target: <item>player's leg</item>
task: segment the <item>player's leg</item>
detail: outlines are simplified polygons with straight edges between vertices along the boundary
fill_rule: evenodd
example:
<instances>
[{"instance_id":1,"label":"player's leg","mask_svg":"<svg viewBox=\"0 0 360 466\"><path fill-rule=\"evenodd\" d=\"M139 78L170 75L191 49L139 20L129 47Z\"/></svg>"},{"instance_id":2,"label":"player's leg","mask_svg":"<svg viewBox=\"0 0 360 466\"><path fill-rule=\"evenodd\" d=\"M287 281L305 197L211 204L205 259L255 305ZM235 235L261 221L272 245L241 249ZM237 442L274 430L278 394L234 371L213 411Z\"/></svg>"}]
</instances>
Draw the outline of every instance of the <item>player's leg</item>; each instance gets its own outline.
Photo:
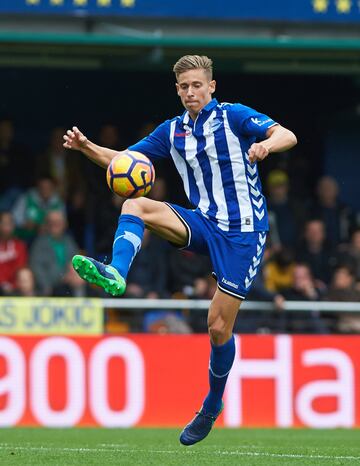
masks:
<instances>
[{"instance_id":1,"label":"player's leg","mask_svg":"<svg viewBox=\"0 0 360 466\"><path fill-rule=\"evenodd\" d=\"M204 401L201 411L185 428L180 437L180 441L186 445L190 445L203 439L209 433L214 422L222 410L222 398L229 373L231 369L235 354L235 344L232 332L237 314L241 303L250 289L251 284L257 273L263 254L266 237L266 232L256 232L238 233L227 235L215 229L207 238L207 242L218 283L218 289L215 294L209 310L208 319L208 324L211 343L211 349L209 369L209 381L210 389Z\"/></svg>"},{"instance_id":2,"label":"player's leg","mask_svg":"<svg viewBox=\"0 0 360 466\"><path fill-rule=\"evenodd\" d=\"M113 257L110 265L103 264L91 258L79 255L73 257L73 267L83 279L100 286L107 292L113 295L121 295L125 292L127 275L133 259L140 249L145 226L150 229L163 238L181 247L187 245L188 234L187 229L178 217L167 204L145 198L129 199L123 205L113 244Z\"/></svg>"},{"instance_id":3,"label":"player's leg","mask_svg":"<svg viewBox=\"0 0 360 466\"><path fill-rule=\"evenodd\" d=\"M201 409L193 420L185 427L180 436L180 442L186 445L191 445L200 441L208 435L215 421L223 409L223 404L222 399L227 379L233 363L235 355L235 346L234 337L232 333L236 317L242 301L238 298L225 293L218 289L215 294L210 306L208 316L208 324L211 346L211 350L209 368L209 381L210 389Z\"/></svg>"},{"instance_id":4,"label":"player's leg","mask_svg":"<svg viewBox=\"0 0 360 466\"><path fill-rule=\"evenodd\" d=\"M115 236L113 246L113 255L111 265L115 267L124 279L126 279L131 264L135 256L140 249L145 227L152 231L163 238L179 246L185 246L187 241L187 231L185 226L168 205L163 202L156 201L145 198L128 200L124 203Z\"/></svg>"}]
</instances>

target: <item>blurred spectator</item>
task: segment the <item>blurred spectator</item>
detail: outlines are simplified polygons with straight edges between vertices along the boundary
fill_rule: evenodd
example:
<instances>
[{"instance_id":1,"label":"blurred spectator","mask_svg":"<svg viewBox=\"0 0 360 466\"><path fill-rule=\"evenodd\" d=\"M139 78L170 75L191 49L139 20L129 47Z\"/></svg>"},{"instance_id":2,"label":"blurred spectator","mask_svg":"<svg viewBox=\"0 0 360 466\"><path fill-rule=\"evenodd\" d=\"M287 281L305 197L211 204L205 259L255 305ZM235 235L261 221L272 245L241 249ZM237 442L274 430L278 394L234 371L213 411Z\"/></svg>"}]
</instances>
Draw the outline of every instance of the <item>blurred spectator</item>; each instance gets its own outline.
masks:
<instances>
[{"instance_id":1,"label":"blurred spectator","mask_svg":"<svg viewBox=\"0 0 360 466\"><path fill-rule=\"evenodd\" d=\"M15 204L13 211L15 222L18 229L19 235L30 242L36 234L42 232L46 216L49 211L57 210L65 213L65 206L58 193L52 177L44 176L39 178L36 184L36 187L31 189L22 195Z\"/></svg>"},{"instance_id":2,"label":"blurred spectator","mask_svg":"<svg viewBox=\"0 0 360 466\"><path fill-rule=\"evenodd\" d=\"M89 225L89 215L87 201L87 196L86 191L79 186L76 190L70 192L67 201L66 208L69 228L76 242L81 250L86 250L86 237L88 233ZM106 209L107 205L103 207Z\"/></svg>"},{"instance_id":3,"label":"blurred spectator","mask_svg":"<svg viewBox=\"0 0 360 466\"><path fill-rule=\"evenodd\" d=\"M151 232L145 228L141 249L134 260L127 279L126 297L133 298L162 298L168 296L167 288L168 266L167 259L167 255L169 247L166 242L151 233Z\"/></svg>"},{"instance_id":4,"label":"blurred spectator","mask_svg":"<svg viewBox=\"0 0 360 466\"><path fill-rule=\"evenodd\" d=\"M331 269L335 262L334 254L332 249L329 245L326 240L325 226L323 221L319 219L313 219L306 222L304 230L304 239L298 248L297 261L308 264L314 277L317 281L317 286L323 289L325 289L331 278Z\"/></svg>"},{"instance_id":5,"label":"blurred spectator","mask_svg":"<svg viewBox=\"0 0 360 466\"><path fill-rule=\"evenodd\" d=\"M93 196L94 206L102 206L102 201L109 201L111 196L111 192L106 183L106 174L105 169L93 163L92 163L87 165L88 169L89 194ZM123 149L125 146L121 140L118 128L114 125L110 124L106 124L100 128L99 137L99 145L118 151Z\"/></svg>"},{"instance_id":6,"label":"blurred spectator","mask_svg":"<svg viewBox=\"0 0 360 466\"><path fill-rule=\"evenodd\" d=\"M169 257L169 288L172 293L180 294L184 297L192 297L194 294L194 284L197 279L207 277L211 269L211 264L208 257L196 254L190 251L174 249L171 249Z\"/></svg>"},{"instance_id":7,"label":"blurred spectator","mask_svg":"<svg viewBox=\"0 0 360 466\"><path fill-rule=\"evenodd\" d=\"M16 281L16 274L17 270L25 266L28 258L27 247L25 243L14 236L15 226L11 212L0 212L0 289L4 292L9 292L15 287Z\"/></svg>"},{"instance_id":8,"label":"blurred spectator","mask_svg":"<svg viewBox=\"0 0 360 466\"><path fill-rule=\"evenodd\" d=\"M258 273L255 278L250 291L247 296L247 300L252 301L261 301L272 302L274 306L274 311L255 311L257 310L240 312L235 325L235 331L242 333L268 333L273 332L278 333L282 331L282 327L279 324L279 312L283 311L285 299L281 293L269 291L265 286L264 267L266 263L263 262L264 265L260 266ZM265 250L264 260L269 250Z\"/></svg>"},{"instance_id":9,"label":"blurred spectator","mask_svg":"<svg viewBox=\"0 0 360 466\"><path fill-rule=\"evenodd\" d=\"M46 221L46 228L45 233L35 239L30 251L30 261L31 267L34 273L37 285L41 294L48 296L52 294L53 288L61 279L73 255L78 252L78 248L72 237L66 233L67 223L63 212L59 211L51 211L47 214Z\"/></svg>"},{"instance_id":10,"label":"blurred spectator","mask_svg":"<svg viewBox=\"0 0 360 466\"><path fill-rule=\"evenodd\" d=\"M102 167L90 162L86 164L87 169L88 193L88 202L90 206L90 213L89 220L95 236L94 243L95 254L100 250L99 245L97 243L98 239L102 242L101 232L106 228L110 230L112 223L107 225L102 224L103 219L100 213L110 205L113 194L108 187L106 180L106 171ZM126 146L122 140L118 128L112 124L105 124L100 128L98 140L99 145L118 151L123 149ZM117 222L120 212L118 211L116 216L113 221ZM107 237L110 235L107 232Z\"/></svg>"},{"instance_id":11,"label":"blurred spectator","mask_svg":"<svg viewBox=\"0 0 360 466\"><path fill-rule=\"evenodd\" d=\"M138 140L142 139L146 137L152 132L154 131L154 130L158 125L158 124L152 121L148 121L144 123L143 123L140 128L138 132Z\"/></svg>"},{"instance_id":12,"label":"blurred spectator","mask_svg":"<svg viewBox=\"0 0 360 466\"><path fill-rule=\"evenodd\" d=\"M274 237L275 233L278 235L278 239L280 246L293 247L298 237L299 227L303 222L304 216L302 207L289 198L289 179L287 173L278 169L273 169L268 176L266 182L268 192L267 203L272 223L273 232L270 232L273 244L277 243Z\"/></svg>"},{"instance_id":13,"label":"blurred spectator","mask_svg":"<svg viewBox=\"0 0 360 466\"><path fill-rule=\"evenodd\" d=\"M13 121L8 118L0 119L0 210L10 210L17 198L24 188L25 188L33 183L32 157L27 148L18 146L15 142L15 131Z\"/></svg>"},{"instance_id":14,"label":"blurred spectator","mask_svg":"<svg viewBox=\"0 0 360 466\"><path fill-rule=\"evenodd\" d=\"M16 274L16 278L15 287L8 295L19 297L37 297L37 291L35 285L35 280L34 275L31 269L27 267L24 267L17 270Z\"/></svg>"},{"instance_id":15,"label":"blurred spectator","mask_svg":"<svg viewBox=\"0 0 360 466\"><path fill-rule=\"evenodd\" d=\"M217 290L217 282L213 275L210 273L204 277L196 278L194 282L194 288L193 297L197 299L204 299L211 300Z\"/></svg>"},{"instance_id":16,"label":"blurred spectator","mask_svg":"<svg viewBox=\"0 0 360 466\"><path fill-rule=\"evenodd\" d=\"M351 242L348 244L344 244L340 245L338 252L337 259L337 264L342 265L349 265L354 272L356 281L360 283L360 227L359 229L354 230L351 236Z\"/></svg>"},{"instance_id":17,"label":"blurred spectator","mask_svg":"<svg viewBox=\"0 0 360 466\"><path fill-rule=\"evenodd\" d=\"M217 282L213 275L210 272L207 276L201 277L195 279L193 285L193 294L192 298L199 299L211 300L213 297L217 289ZM208 310L198 310L189 312L188 317L189 324L195 333L207 333L208 329L207 320ZM184 298L183 293L179 293L179 298ZM177 297L175 293L174 298Z\"/></svg>"},{"instance_id":18,"label":"blurred spectator","mask_svg":"<svg viewBox=\"0 0 360 466\"><path fill-rule=\"evenodd\" d=\"M151 199L158 201L163 201L168 198L167 197L167 187L165 179L161 177L157 177L153 186L148 196Z\"/></svg>"},{"instance_id":19,"label":"blurred spectator","mask_svg":"<svg viewBox=\"0 0 360 466\"><path fill-rule=\"evenodd\" d=\"M187 323L182 313L173 311L154 311L146 313L144 320L144 332L166 334L164 333L187 334L192 333L192 329Z\"/></svg>"},{"instance_id":20,"label":"blurred spectator","mask_svg":"<svg viewBox=\"0 0 360 466\"><path fill-rule=\"evenodd\" d=\"M112 256L112 247L114 239L114 232L116 229L121 211L122 206L125 200L116 194L112 194L110 201L102 206L102 208L98 211L96 216L97 220L95 227L95 253L102 261Z\"/></svg>"},{"instance_id":21,"label":"blurred spectator","mask_svg":"<svg viewBox=\"0 0 360 466\"><path fill-rule=\"evenodd\" d=\"M71 261L67 266L65 274L61 279L54 287L52 295L59 297L75 297L79 298L88 297L101 297L102 295L101 289L98 287L92 287L89 283L85 281L77 274L73 268Z\"/></svg>"},{"instance_id":22,"label":"blurred spectator","mask_svg":"<svg viewBox=\"0 0 360 466\"><path fill-rule=\"evenodd\" d=\"M323 299L327 301L351 301L360 302L360 291L355 288L355 276L353 270L348 266L338 266L333 275L331 285L327 293ZM337 314L333 313L331 317L334 319L337 318L337 330L343 333L360 333L360 316L358 313L342 312Z\"/></svg>"},{"instance_id":23,"label":"blurred spectator","mask_svg":"<svg viewBox=\"0 0 360 466\"><path fill-rule=\"evenodd\" d=\"M317 201L314 206L310 209L310 216L313 218L319 218L324 222L327 240L330 246L334 248L341 242L345 242L349 240L350 236L350 229L354 226L355 218L351 208L339 200L339 187L337 182L332 176L323 176L318 182L316 191L317 197Z\"/></svg>"},{"instance_id":24,"label":"blurred spectator","mask_svg":"<svg viewBox=\"0 0 360 466\"><path fill-rule=\"evenodd\" d=\"M293 254L291 250L287 248L282 248L274 254L274 255L264 266L264 270L265 286L267 290L273 293L279 293L284 289L288 288L292 286L294 263L294 259Z\"/></svg>"},{"instance_id":25,"label":"blurred spectator","mask_svg":"<svg viewBox=\"0 0 360 466\"><path fill-rule=\"evenodd\" d=\"M65 133L65 129L60 127L55 127L51 132L49 144L44 153L39 156L36 161L36 174L38 178L45 173L51 176L57 185L59 194L64 200L68 199L70 193L81 186L84 186L84 180L82 166L83 157L81 154L68 151L63 147L63 136Z\"/></svg>"},{"instance_id":26,"label":"blurred spectator","mask_svg":"<svg viewBox=\"0 0 360 466\"><path fill-rule=\"evenodd\" d=\"M336 268L333 275L332 279L331 284L324 298L325 300L330 301L360 301L360 292L356 288L355 274L350 266L343 265Z\"/></svg>"},{"instance_id":27,"label":"blurred spectator","mask_svg":"<svg viewBox=\"0 0 360 466\"><path fill-rule=\"evenodd\" d=\"M321 292L317 287L308 265L304 263L297 263L293 269L293 283L292 287L282 293L285 299L291 301L318 301L321 296ZM283 332L293 332L297 333L301 332L310 333L328 333L328 329L325 323L322 319L318 311L283 311L279 317Z\"/></svg>"}]
</instances>

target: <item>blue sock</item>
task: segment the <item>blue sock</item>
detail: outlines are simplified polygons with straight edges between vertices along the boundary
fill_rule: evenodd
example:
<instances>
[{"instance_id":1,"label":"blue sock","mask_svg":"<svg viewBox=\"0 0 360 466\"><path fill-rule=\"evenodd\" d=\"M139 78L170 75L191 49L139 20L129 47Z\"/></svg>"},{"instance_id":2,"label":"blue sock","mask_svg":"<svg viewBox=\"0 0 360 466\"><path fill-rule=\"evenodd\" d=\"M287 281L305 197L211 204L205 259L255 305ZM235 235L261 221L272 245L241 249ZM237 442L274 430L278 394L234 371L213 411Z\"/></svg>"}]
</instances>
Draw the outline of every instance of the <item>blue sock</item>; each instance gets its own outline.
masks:
<instances>
[{"instance_id":1,"label":"blue sock","mask_svg":"<svg viewBox=\"0 0 360 466\"><path fill-rule=\"evenodd\" d=\"M203 408L205 412L217 415L221 407L222 399L227 379L233 363L235 355L235 345L234 336L232 336L225 344L218 346L212 344L209 368L209 380L210 390L203 404Z\"/></svg>"},{"instance_id":2,"label":"blue sock","mask_svg":"<svg viewBox=\"0 0 360 466\"><path fill-rule=\"evenodd\" d=\"M141 218L128 214L124 214L119 217L118 227L116 231L113 246L113 253L111 265L116 268L123 278L126 280L127 275L132 262L135 256L140 251L144 230L144 223Z\"/></svg>"}]
</instances>

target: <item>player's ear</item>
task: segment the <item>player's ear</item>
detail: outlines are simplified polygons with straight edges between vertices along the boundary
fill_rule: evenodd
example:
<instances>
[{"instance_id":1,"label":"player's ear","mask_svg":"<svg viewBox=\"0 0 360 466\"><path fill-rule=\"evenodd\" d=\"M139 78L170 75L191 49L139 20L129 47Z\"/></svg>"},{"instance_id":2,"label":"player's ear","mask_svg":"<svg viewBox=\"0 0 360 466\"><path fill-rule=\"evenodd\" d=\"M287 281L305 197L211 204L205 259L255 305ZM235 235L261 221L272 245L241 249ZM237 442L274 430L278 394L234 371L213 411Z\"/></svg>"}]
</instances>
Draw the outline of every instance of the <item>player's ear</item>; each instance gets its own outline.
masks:
<instances>
[{"instance_id":1,"label":"player's ear","mask_svg":"<svg viewBox=\"0 0 360 466\"><path fill-rule=\"evenodd\" d=\"M209 86L209 90L210 94L213 94L215 92L216 88L216 82L217 81L214 80L210 81Z\"/></svg>"},{"instance_id":2,"label":"player's ear","mask_svg":"<svg viewBox=\"0 0 360 466\"><path fill-rule=\"evenodd\" d=\"M180 96L180 87L178 83L175 83L176 88L178 96L179 94Z\"/></svg>"}]
</instances>

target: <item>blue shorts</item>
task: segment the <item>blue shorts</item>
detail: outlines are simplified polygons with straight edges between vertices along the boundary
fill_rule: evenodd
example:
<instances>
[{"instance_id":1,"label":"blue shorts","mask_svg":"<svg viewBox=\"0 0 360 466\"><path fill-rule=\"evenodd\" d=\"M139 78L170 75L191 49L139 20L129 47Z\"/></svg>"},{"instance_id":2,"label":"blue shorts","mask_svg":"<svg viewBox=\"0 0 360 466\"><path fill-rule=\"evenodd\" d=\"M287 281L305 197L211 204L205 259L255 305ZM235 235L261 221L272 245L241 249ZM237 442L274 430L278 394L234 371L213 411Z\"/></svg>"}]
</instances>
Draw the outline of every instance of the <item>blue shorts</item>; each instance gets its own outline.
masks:
<instances>
[{"instance_id":1,"label":"blue shorts","mask_svg":"<svg viewBox=\"0 0 360 466\"><path fill-rule=\"evenodd\" d=\"M188 243L183 249L210 256L214 270L213 274L217 280L218 288L224 292L240 299L244 300L258 271L265 247L266 236L266 232L246 232L230 231L226 232L222 230L212 221L207 219L197 210L190 210L173 204L165 203L170 207L183 223L187 229L188 233Z\"/></svg>"}]
</instances>

